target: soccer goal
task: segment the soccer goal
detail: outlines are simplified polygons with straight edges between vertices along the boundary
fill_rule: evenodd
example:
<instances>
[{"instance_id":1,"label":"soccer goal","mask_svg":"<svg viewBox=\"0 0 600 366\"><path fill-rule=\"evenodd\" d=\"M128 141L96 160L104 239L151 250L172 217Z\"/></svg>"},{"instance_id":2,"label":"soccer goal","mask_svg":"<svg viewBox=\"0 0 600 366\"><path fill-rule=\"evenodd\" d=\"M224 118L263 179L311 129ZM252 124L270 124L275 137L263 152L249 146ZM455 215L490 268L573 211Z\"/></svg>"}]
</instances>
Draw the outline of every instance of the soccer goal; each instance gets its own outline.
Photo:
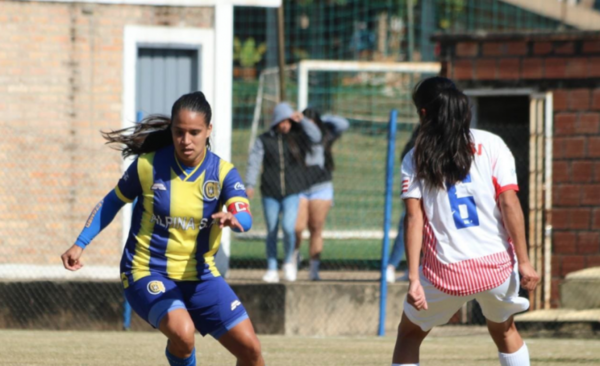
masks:
<instances>
[{"instance_id":1,"label":"soccer goal","mask_svg":"<svg viewBox=\"0 0 600 366\"><path fill-rule=\"evenodd\" d=\"M310 107L315 108L323 114L329 113L348 118L351 127L334 146L335 169L333 174L335 189L334 206L329 214L324 239L356 239L375 240L382 239L383 201L387 125L390 110L397 109L399 130L396 149L400 153L414 126L418 121L411 99L412 90L418 81L425 77L436 75L441 71L441 64L436 62L371 62L324 60L304 60L285 68L286 91L287 99L300 110ZM268 128L272 110L279 100L279 69L271 68L263 71L260 76L248 145L250 150L258 135ZM254 230L242 237L256 239L265 236L264 224L258 216ZM390 234L394 238L401 209L395 205L393 218L395 222Z\"/></svg>"}]
</instances>

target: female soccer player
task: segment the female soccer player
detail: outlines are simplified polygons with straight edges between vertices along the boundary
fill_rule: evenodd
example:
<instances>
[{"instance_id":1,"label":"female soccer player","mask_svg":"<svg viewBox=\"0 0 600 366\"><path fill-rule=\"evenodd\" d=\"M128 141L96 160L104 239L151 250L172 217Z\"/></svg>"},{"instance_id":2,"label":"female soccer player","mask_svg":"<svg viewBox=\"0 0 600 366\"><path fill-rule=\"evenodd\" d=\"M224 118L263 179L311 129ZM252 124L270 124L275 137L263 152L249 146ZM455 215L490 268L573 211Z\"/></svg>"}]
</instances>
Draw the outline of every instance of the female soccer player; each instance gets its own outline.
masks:
<instances>
[{"instance_id":1,"label":"female soccer player","mask_svg":"<svg viewBox=\"0 0 600 366\"><path fill-rule=\"evenodd\" d=\"M283 265L284 279L291 282L295 281L297 277L297 267L293 257L295 244L294 229L298 213L299 193L308 188L305 159L311 150L311 145L321 139L321 132L315 125L307 120L300 112L296 111L286 102L281 102L274 108L272 122L269 130L259 136L253 147L248 160L248 166L246 174L246 185L248 197L252 198L259 174L261 174L261 193L265 219L267 226L266 248L267 260L267 270L262 280L269 283L279 282L279 276L277 270L277 238L280 213L283 232L284 256Z\"/></svg>"},{"instance_id":2,"label":"female soccer player","mask_svg":"<svg viewBox=\"0 0 600 366\"><path fill-rule=\"evenodd\" d=\"M309 280L320 280L319 271L321 253L323 249L323 242L322 233L328 212L332 205L334 192L332 178L334 167L333 155L331 150L333 144L349 127L349 121L342 117L331 115L322 116L314 109L308 108L303 111L304 116L321 130L322 137L320 141L312 145L312 151L306 156L307 176L310 187L300 194L298 216L295 229L296 235L296 245L294 259L298 258L297 252L299 251L302 241L302 234L308 225L310 236L310 242L309 251L310 255L309 270Z\"/></svg>"},{"instance_id":3,"label":"female soccer player","mask_svg":"<svg viewBox=\"0 0 600 366\"><path fill-rule=\"evenodd\" d=\"M513 156L501 138L490 133L469 128L471 118L468 99L449 79L434 76L417 85L413 94L413 100L420 118L420 129L414 149L404 158L402 166L402 195L407 207L405 225L409 281L409 288L391 365L418 365L420 345L432 327L446 323L465 302L474 299L478 301L486 318L489 331L499 351L500 364L506 366L529 366L529 353L513 322L513 315L528 309L529 301L518 296L520 271L522 286L531 292L539 281L539 277L529 262L526 245L523 214L516 193L518 189ZM422 266L418 267L422 248L423 252Z\"/></svg>"},{"instance_id":4,"label":"female soccer player","mask_svg":"<svg viewBox=\"0 0 600 366\"><path fill-rule=\"evenodd\" d=\"M123 205L137 199L133 212L132 223L121 261L121 278L127 299L136 313L168 338L166 356L170 365L185 366L196 365L194 333L196 328L203 336L209 333L237 358L238 365L264 366L259 342L244 307L215 267L214 258L220 244L221 232L224 227L230 227L235 231L248 231L252 223L248 201L238 172L232 165L211 152L208 139L212 130L210 105L200 91L181 96L173 105L170 117L151 115L135 127L103 134L109 143L124 143L123 156L137 155L114 189L95 207L76 243L61 256L65 268L74 271L83 267L80 259L84 249L100 231L110 223ZM227 212L222 212L222 206L227 206Z\"/></svg>"}]
</instances>

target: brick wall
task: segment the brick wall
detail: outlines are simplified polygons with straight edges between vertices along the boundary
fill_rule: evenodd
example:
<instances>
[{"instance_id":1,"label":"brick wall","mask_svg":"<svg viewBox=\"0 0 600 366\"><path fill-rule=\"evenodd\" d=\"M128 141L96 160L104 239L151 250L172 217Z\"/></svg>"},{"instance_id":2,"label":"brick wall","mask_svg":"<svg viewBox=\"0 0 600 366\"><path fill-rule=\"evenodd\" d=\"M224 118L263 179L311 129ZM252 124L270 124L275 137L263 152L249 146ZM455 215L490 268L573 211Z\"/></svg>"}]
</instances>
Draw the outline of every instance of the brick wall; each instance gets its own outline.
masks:
<instances>
[{"instance_id":1,"label":"brick wall","mask_svg":"<svg viewBox=\"0 0 600 366\"><path fill-rule=\"evenodd\" d=\"M0 119L2 127L0 134L0 263L60 264L59 256L75 239L95 204L115 185L120 175L120 154L104 146L99 130L117 129L121 127L123 56L123 34L125 25L152 25L213 28L213 8L191 7L164 7L0 1ZM110 227L98 237L92 248L87 249L85 262L92 265L117 265L120 257L121 219L120 214Z\"/></svg>"},{"instance_id":2,"label":"brick wall","mask_svg":"<svg viewBox=\"0 0 600 366\"><path fill-rule=\"evenodd\" d=\"M552 286L553 306L558 306L558 287L567 273L600 264L600 33L554 34L513 34L478 36L459 35L434 37L440 44L444 73L464 88L513 88L524 87L553 92L554 105L553 184L553 229Z\"/></svg>"}]
</instances>

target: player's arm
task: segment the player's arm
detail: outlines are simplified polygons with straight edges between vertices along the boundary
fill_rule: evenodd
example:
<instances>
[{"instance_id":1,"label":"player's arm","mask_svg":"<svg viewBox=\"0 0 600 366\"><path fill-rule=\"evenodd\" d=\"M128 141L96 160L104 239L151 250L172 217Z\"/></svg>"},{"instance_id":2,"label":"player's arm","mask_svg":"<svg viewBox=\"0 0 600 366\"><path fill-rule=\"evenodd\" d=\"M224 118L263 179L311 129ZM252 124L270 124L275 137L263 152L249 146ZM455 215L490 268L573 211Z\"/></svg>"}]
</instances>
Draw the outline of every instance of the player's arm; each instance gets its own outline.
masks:
<instances>
[{"instance_id":1,"label":"player's arm","mask_svg":"<svg viewBox=\"0 0 600 366\"><path fill-rule=\"evenodd\" d=\"M251 216L248 197L240 176L237 170L232 167L221 183L222 187L221 195L221 199L225 204L226 212L218 212L212 215L213 219L218 220L219 227L229 227L235 232L246 232L250 230L252 225L252 214Z\"/></svg>"},{"instance_id":2,"label":"player's arm","mask_svg":"<svg viewBox=\"0 0 600 366\"><path fill-rule=\"evenodd\" d=\"M73 245L61 256L62 261L65 268L72 271L80 269L83 265L79 260L85 248L103 229L109 225L122 207L127 203L132 202L134 198L141 193L141 186L137 172L137 159L128 169L115 188L104 197L95 207L89 217L83 229Z\"/></svg>"},{"instance_id":3,"label":"player's arm","mask_svg":"<svg viewBox=\"0 0 600 366\"><path fill-rule=\"evenodd\" d=\"M527 244L525 234L524 214L515 190L508 190L500 194L499 201L504 224L513 242L521 276L521 283L522 287L530 291L534 290L540 279L530 262L527 251Z\"/></svg>"},{"instance_id":4,"label":"player's arm","mask_svg":"<svg viewBox=\"0 0 600 366\"><path fill-rule=\"evenodd\" d=\"M121 201L113 189L110 193L105 196L93 209L82 231L71 248L64 253L61 258L66 269L74 271L79 269L84 265L78 261L83 251L98 234L106 227L110 224L118 212L126 202Z\"/></svg>"},{"instance_id":5,"label":"player's arm","mask_svg":"<svg viewBox=\"0 0 600 366\"><path fill-rule=\"evenodd\" d=\"M406 208L406 215L404 223L405 231L405 248L409 274L409 287L407 297L407 302L417 310L428 309L426 300L423 288L420 282L419 268L422 245L424 221L422 203L422 188L419 179L417 179L413 161L413 152L411 151L404 157L401 168L402 182L402 195Z\"/></svg>"},{"instance_id":6,"label":"player's arm","mask_svg":"<svg viewBox=\"0 0 600 366\"><path fill-rule=\"evenodd\" d=\"M405 248L409 274L408 273L409 280L408 303L418 310L424 309L428 309L424 291L420 282L419 268L420 262L420 257L422 246L424 221L423 218L423 212L420 199L410 198L404 200L406 207L406 215L404 223L405 227Z\"/></svg>"},{"instance_id":7,"label":"player's arm","mask_svg":"<svg viewBox=\"0 0 600 366\"><path fill-rule=\"evenodd\" d=\"M405 199L406 215L404 223L405 235L405 248L409 274L408 275L410 281L420 281L419 271L420 255L422 247L423 231L423 213L420 199Z\"/></svg>"},{"instance_id":8,"label":"player's arm","mask_svg":"<svg viewBox=\"0 0 600 366\"><path fill-rule=\"evenodd\" d=\"M492 158L493 180L495 185L497 198L505 227L514 245L521 275L521 283L522 287L530 291L534 290L539 280L539 276L533 268L529 260L527 252L527 244L525 234L525 228L523 212L517 194L519 188L517 182L516 170L514 157L504 142L499 137L494 143L492 151Z\"/></svg>"}]
</instances>

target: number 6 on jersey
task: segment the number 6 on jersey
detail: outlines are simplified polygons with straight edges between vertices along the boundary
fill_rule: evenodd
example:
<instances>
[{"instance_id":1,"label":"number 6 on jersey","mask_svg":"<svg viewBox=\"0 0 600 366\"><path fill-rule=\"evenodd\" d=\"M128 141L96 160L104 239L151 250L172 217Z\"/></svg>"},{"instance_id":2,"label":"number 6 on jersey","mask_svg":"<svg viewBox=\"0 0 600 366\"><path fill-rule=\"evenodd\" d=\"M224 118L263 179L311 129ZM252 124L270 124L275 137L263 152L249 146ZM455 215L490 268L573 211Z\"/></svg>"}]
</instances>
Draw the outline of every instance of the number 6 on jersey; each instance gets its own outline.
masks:
<instances>
[{"instance_id":1,"label":"number 6 on jersey","mask_svg":"<svg viewBox=\"0 0 600 366\"><path fill-rule=\"evenodd\" d=\"M479 217L478 217L476 204L473 196L459 197L458 198L455 185L448 185L447 191L452 212L455 224L457 229L462 229L475 226L479 226ZM469 173L461 183L471 183L471 177Z\"/></svg>"}]
</instances>

